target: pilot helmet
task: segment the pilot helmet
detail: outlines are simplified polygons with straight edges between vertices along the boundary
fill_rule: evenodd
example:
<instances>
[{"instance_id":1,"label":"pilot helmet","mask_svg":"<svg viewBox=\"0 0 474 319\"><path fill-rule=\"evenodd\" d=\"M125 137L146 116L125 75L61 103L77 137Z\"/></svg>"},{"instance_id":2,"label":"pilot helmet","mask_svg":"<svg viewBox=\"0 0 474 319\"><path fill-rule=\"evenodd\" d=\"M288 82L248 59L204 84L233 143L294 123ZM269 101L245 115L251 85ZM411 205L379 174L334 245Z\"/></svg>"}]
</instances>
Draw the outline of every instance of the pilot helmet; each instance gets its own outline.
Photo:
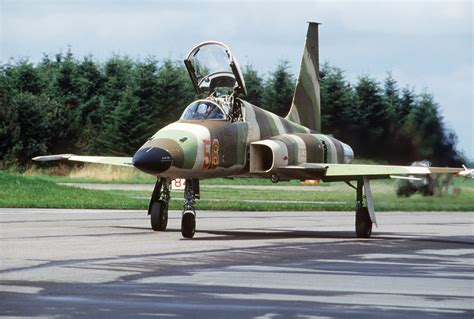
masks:
<instances>
[{"instance_id":1,"label":"pilot helmet","mask_svg":"<svg viewBox=\"0 0 474 319\"><path fill-rule=\"evenodd\" d=\"M200 114L205 114L207 111L208 105L206 103L202 103L198 106L197 111L197 113Z\"/></svg>"}]
</instances>

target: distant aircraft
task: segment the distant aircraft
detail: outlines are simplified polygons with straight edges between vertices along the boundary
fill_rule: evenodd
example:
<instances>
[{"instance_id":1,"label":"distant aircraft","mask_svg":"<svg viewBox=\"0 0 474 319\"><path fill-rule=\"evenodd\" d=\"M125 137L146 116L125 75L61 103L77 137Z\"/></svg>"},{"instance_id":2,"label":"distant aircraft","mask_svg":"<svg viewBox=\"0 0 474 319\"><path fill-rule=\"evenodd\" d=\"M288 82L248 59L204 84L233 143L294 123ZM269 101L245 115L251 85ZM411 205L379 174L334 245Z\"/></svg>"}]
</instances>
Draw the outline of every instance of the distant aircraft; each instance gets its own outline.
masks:
<instances>
[{"instance_id":1,"label":"distant aircraft","mask_svg":"<svg viewBox=\"0 0 474 319\"><path fill-rule=\"evenodd\" d=\"M430 175L425 175L417 176L411 175L408 177L401 178L396 185L395 191L397 196L401 197L402 196L408 197L418 192L424 196L433 196L437 185L437 180L439 175ZM411 166L423 166L427 167L432 166L430 162L426 160L421 161L412 162ZM446 176L452 176L450 175L446 174Z\"/></svg>"},{"instance_id":2,"label":"distant aircraft","mask_svg":"<svg viewBox=\"0 0 474 319\"><path fill-rule=\"evenodd\" d=\"M197 93L209 93L207 98L194 101L186 107L179 120L159 130L131 157L79 156L68 154L34 157L35 161L65 160L128 166L132 166L157 178L148 209L153 231L165 231L167 226L171 183L173 179L185 179L184 204L181 225L181 234L187 238L193 238L196 227L196 214L194 205L199 195L199 180L220 177L241 177L270 178L274 183L283 180L321 180L327 182L343 181L356 190L356 237L369 238L372 231L372 224L376 222L369 180L389 178L396 175L425 175L435 173L459 173L463 176L472 174L472 170L452 168L351 164L354 154L350 146L328 135L321 134L318 31L319 23L309 22L301 66L291 107L287 116L283 118L249 103L241 98L246 95L245 82L236 59L227 45L216 41L206 41L192 48L184 61Z\"/></svg>"}]
</instances>

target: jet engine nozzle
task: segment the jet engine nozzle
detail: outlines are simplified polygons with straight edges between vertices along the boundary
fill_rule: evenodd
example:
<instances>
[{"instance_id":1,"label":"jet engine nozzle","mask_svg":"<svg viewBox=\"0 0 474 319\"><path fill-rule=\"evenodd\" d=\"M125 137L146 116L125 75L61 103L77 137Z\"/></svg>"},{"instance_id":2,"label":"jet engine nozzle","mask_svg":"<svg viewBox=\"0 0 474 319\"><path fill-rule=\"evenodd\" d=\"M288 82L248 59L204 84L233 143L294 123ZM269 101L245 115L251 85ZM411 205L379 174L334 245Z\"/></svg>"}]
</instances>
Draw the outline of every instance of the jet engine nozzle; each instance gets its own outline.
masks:
<instances>
[{"instance_id":1,"label":"jet engine nozzle","mask_svg":"<svg viewBox=\"0 0 474 319\"><path fill-rule=\"evenodd\" d=\"M157 175L169 169L172 163L172 157L169 152L164 149L156 147L146 147L138 150L134 155L132 161L133 165L138 169L146 173L150 174Z\"/></svg>"}]
</instances>

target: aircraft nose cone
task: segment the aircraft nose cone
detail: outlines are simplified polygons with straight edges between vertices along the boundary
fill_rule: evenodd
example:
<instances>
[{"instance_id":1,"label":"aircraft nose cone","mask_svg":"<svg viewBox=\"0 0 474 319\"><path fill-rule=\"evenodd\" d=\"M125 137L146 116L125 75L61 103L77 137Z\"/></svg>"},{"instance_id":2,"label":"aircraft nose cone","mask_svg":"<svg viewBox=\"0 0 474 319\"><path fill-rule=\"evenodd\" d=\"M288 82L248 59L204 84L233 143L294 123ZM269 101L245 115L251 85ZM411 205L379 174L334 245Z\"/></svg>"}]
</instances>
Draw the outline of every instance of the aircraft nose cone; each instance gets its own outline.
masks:
<instances>
[{"instance_id":1,"label":"aircraft nose cone","mask_svg":"<svg viewBox=\"0 0 474 319\"><path fill-rule=\"evenodd\" d=\"M156 175L165 171L169 169L172 162L172 158L169 152L161 148L155 147L146 147L137 151L134 155L132 161L133 165L140 170L147 173L151 174Z\"/></svg>"}]
</instances>

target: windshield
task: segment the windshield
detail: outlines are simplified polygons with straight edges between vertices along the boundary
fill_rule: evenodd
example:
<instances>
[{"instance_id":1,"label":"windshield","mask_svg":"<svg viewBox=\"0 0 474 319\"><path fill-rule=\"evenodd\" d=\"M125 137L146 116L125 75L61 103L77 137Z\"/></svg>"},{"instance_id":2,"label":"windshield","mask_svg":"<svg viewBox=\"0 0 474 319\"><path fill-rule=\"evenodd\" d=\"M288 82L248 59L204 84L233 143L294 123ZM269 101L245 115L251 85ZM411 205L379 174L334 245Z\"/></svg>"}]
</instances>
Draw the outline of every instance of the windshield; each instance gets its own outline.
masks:
<instances>
[{"instance_id":1,"label":"windshield","mask_svg":"<svg viewBox=\"0 0 474 319\"><path fill-rule=\"evenodd\" d=\"M194 67L195 72L198 82L199 82L206 77L218 73L227 73L232 74L232 71L229 65L229 54L223 46L213 44L215 45L208 45L200 47L192 56L190 60Z\"/></svg>"},{"instance_id":2,"label":"windshield","mask_svg":"<svg viewBox=\"0 0 474 319\"><path fill-rule=\"evenodd\" d=\"M200 120L221 119L225 118L223 111L215 104L209 101L203 100L199 100L201 101L196 101L190 104L185 110L181 118L185 120Z\"/></svg>"}]
</instances>

